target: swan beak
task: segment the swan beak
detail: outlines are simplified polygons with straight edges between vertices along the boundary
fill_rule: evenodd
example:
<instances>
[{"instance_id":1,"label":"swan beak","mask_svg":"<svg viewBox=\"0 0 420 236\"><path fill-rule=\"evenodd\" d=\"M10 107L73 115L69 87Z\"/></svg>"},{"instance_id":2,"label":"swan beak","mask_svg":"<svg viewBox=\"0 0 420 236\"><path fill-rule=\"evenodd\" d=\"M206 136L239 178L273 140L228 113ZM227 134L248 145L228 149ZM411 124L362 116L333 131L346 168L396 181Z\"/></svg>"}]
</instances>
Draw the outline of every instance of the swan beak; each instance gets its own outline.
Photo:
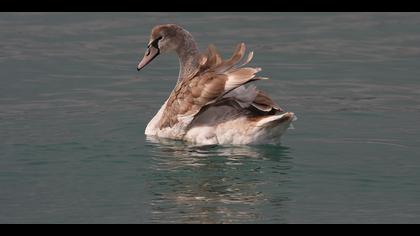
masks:
<instances>
[{"instance_id":1,"label":"swan beak","mask_svg":"<svg viewBox=\"0 0 420 236\"><path fill-rule=\"evenodd\" d=\"M160 51L160 50L152 45L149 45L142 60L139 63L137 67L138 72L139 71L152 61L155 57L159 55Z\"/></svg>"}]
</instances>

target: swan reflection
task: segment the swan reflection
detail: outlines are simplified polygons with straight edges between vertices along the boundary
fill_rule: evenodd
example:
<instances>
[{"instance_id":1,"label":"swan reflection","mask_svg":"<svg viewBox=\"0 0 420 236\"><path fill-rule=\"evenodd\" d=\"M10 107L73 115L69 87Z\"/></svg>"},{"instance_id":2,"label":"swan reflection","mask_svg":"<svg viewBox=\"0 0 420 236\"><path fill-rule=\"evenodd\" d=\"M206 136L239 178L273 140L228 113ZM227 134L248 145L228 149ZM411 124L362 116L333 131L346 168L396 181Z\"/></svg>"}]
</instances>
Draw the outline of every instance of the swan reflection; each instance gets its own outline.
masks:
<instances>
[{"instance_id":1,"label":"swan reflection","mask_svg":"<svg viewBox=\"0 0 420 236\"><path fill-rule=\"evenodd\" d=\"M195 146L172 140L165 140L148 137L148 145L153 146L151 155L152 161L151 167L154 173L150 180L149 185L153 198L151 204L153 222L192 223L224 223L253 222L264 219L267 209L263 209L274 204L281 209L282 202L288 200L287 193L281 191L281 185L288 182L287 174L291 167L290 158L290 149L283 146ZM273 215L280 214L278 221L281 221L281 212L272 212Z\"/></svg>"}]
</instances>

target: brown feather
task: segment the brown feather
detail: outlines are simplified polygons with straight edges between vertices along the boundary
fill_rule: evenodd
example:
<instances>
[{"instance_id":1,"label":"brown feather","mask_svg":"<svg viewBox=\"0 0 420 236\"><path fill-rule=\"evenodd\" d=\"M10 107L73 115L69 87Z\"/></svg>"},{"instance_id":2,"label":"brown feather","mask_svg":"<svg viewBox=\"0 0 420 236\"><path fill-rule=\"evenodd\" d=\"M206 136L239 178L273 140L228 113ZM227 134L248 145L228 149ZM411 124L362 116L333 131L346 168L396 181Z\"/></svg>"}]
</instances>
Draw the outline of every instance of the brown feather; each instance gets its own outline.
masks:
<instances>
[{"instance_id":1,"label":"brown feather","mask_svg":"<svg viewBox=\"0 0 420 236\"><path fill-rule=\"evenodd\" d=\"M283 112L283 110L269 97L264 93L262 91L258 91L258 93L252 105L258 109L265 111L270 111L274 109L280 112Z\"/></svg>"},{"instance_id":2,"label":"brown feather","mask_svg":"<svg viewBox=\"0 0 420 236\"><path fill-rule=\"evenodd\" d=\"M214 45L209 45L208 52L198 58L199 66L196 73L184 79L178 84L171 94L166 106L159 124L160 128L172 127L178 123L178 116L186 116L199 114L200 110L223 99L222 97L228 92L242 85L254 80L263 79L254 76L261 68L244 67L246 68L235 67L245 54L245 44L241 43L236 48L231 58L227 60L222 60ZM256 105L265 109L269 106L276 107L269 104L274 104L270 99L263 94L258 94L254 102ZM250 53L245 61L240 66L246 65L252 58L252 53ZM231 101L231 97L228 102L232 104L237 104L237 102Z\"/></svg>"}]
</instances>

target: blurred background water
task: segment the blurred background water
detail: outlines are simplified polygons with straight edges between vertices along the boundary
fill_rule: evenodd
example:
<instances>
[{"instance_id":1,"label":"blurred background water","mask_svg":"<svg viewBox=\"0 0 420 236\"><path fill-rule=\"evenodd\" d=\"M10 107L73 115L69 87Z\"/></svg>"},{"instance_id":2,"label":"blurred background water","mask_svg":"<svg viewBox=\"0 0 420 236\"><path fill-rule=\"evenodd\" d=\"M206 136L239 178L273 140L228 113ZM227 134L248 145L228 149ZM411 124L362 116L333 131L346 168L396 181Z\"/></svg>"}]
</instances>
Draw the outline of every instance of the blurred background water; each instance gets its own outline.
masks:
<instances>
[{"instance_id":1,"label":"blurred background water","mask_svg":"<svg viewBox=\"0 0 420 236\"><path fill-rule=\"evenodd\" d=\"M420 13L0 13L0 223L420 223L420 141L419 130L420 106ZM175 55L160 56L140 73L135 68L146 47L151 27L163 23L178 23L193 34L203 51L211 43L215 44L224 57L229 57L237 43L243 42L256 53L252 65L263 67L261 75L272 79L256 83L286 110L295 112L299 118L283 137L281 146L218 146L192 147L180 142L147 140L143 133L145 127L169 94L175 83L178 73L178 62Z\"/></svg>"}]
</instances>

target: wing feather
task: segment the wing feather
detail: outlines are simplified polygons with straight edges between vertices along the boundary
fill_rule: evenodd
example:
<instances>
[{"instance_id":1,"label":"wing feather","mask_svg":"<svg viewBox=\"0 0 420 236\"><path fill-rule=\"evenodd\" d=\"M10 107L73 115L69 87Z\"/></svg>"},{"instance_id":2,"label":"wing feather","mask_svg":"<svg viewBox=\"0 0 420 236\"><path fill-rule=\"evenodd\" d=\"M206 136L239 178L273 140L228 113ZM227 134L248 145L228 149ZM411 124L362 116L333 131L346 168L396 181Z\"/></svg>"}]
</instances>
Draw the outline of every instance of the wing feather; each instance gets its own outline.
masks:
<instances>
[{"instance_id":1,"label":"wing feather","mask_svg":"<svg viewBox=\"0 0 420 236\"><path fill-rule=\"evenodd\" d=\"M222 99L225 95L243 85L256 80L265 79L264 77L255 77L262 68L242 67L250 62L253 56L251 51L245 60L240 64L238 64L244 57L246 47L244 43L240 43L236 48L232 56L227 60L223 60L213 45L209 45L208 51L206 55L202 55L199 59L199 67L196 73L188 78L184 78L176 87L172 92L167 102L166 106L159 124L160 129L177 125L180 121L191 122L204 106L208 106ZM253 106L258 109L265 112L270 108L277 110L278 106L262 92L257 92L253 101L249 106ZM228 99L234 101L234 96ZM185 128L189 124L183 124ZM243 106L243 100L240 104Z\"/></svg>"}]
</instances>

